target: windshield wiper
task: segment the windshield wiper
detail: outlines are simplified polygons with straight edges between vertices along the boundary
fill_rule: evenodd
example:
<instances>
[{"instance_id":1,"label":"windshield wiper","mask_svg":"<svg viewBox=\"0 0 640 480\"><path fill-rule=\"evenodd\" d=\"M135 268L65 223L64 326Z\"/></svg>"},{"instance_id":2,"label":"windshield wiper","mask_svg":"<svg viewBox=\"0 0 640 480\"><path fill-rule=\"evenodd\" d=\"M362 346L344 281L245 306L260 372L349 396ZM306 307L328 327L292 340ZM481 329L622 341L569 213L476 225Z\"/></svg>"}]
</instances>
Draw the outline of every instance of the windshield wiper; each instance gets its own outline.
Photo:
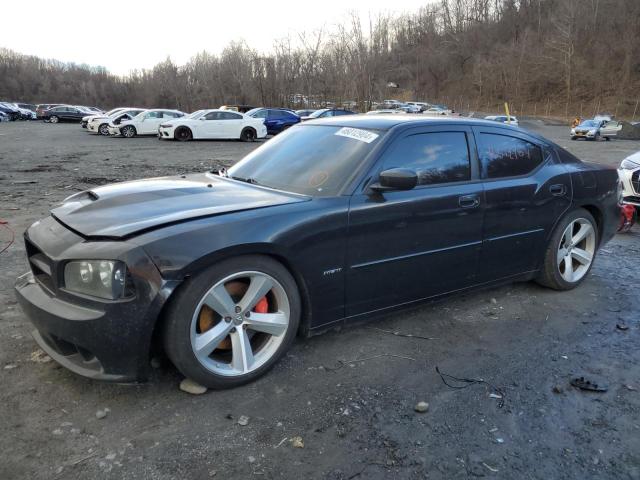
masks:
<instances>
[{"instance_id":1,"label":"windshield wiper","mask_svg":"<svg viewBox=\"0 0 640 480\"><path fill-rule=\"evenodd\" d=\"M232 179L244 182L251 184L260 185L260 183L256 180L253 178L245 178L237 176L232 176L228 178L232 178Z\"/></svg>"}]
</instances>

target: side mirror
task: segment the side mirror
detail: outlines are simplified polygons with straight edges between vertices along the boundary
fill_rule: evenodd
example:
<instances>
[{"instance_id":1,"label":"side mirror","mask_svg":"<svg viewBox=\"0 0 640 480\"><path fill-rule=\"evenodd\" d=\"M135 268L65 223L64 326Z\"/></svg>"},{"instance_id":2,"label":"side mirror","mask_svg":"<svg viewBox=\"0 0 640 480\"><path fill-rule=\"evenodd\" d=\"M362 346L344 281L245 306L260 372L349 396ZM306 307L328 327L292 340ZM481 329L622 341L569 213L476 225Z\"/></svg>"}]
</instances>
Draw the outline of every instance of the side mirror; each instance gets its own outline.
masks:
<instances>
[{"instance_id":1,"label":"side mirror","mask_svg":"<svg viewBox=\"0 0 640 480\"><path fill-rule=\"evenodd\" d=\"M418 179L415 171L403 168L395 168L381 172L379 176L379 182L375 183L370 186L371 189L378 192L396 190L410 190L416 187Z\"/></svg>"}]
</instances>

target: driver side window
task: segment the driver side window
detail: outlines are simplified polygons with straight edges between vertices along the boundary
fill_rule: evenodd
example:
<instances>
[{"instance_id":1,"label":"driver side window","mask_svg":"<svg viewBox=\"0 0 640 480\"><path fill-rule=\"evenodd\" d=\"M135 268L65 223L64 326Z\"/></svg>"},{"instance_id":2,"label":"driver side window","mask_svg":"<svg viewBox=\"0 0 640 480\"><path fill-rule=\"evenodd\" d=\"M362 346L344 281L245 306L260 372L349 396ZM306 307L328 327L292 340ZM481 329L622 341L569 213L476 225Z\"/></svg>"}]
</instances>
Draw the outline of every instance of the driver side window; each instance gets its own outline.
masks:
<instances>
[{"instance_id":1,"label":"driver side window","mask_svg":"<svg viewBox=\"0 0 640 480\"><path fill-rule=\"evenodd\" d=\"M418 185L429 185L465 181L470 179L471 174L469 148L465 132L432 132L412 135L398 139L392 147L390 151L386 153L383 162L383 170L395 168L407 168L416 172L418 179Z\"/></svg>"}]
</instances>

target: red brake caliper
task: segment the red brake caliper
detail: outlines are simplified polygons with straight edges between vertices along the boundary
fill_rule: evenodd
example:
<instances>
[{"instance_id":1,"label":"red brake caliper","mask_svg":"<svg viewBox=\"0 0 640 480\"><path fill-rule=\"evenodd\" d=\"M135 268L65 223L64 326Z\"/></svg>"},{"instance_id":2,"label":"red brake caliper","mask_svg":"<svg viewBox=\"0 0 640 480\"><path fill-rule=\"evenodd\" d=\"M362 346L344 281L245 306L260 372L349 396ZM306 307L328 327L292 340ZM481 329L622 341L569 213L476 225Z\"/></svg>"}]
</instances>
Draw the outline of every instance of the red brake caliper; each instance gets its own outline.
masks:
<instances>
[{"instance_id":1,"label":"red brake caliper","mask_svg":"<svg viewBox=\"0 0 640 480\"><path fill-rule=\"evenodd\" d=\"M266 296L260 299L254 308L253 311L257 313L268 313L268 311L269 305Z\"/></svg>"}]
</instances>

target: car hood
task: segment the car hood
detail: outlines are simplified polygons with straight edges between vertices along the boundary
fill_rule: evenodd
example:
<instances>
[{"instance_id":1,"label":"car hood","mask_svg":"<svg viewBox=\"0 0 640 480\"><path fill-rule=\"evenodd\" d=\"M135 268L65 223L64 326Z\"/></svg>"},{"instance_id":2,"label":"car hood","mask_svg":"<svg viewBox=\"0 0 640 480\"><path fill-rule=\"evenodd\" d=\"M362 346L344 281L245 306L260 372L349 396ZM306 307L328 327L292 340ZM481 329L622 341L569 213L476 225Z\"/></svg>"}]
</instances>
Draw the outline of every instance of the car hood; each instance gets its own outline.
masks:
<instances>
[{"instance_id":1,"label":"car hood","mask_svg":"<svg viewBox=\"0 0 640 480\"><path fill-rule=\"evenodd\" d=\"M166 225L204 217L304 201L310 197L277 191L220 177L209 172L178 177L163 177L112 184L81 192L68 198L59 206L50 211L53 216L68 227L86 237L99 237L120 238L129 236Z\"/></svg>"}]
</instances>

